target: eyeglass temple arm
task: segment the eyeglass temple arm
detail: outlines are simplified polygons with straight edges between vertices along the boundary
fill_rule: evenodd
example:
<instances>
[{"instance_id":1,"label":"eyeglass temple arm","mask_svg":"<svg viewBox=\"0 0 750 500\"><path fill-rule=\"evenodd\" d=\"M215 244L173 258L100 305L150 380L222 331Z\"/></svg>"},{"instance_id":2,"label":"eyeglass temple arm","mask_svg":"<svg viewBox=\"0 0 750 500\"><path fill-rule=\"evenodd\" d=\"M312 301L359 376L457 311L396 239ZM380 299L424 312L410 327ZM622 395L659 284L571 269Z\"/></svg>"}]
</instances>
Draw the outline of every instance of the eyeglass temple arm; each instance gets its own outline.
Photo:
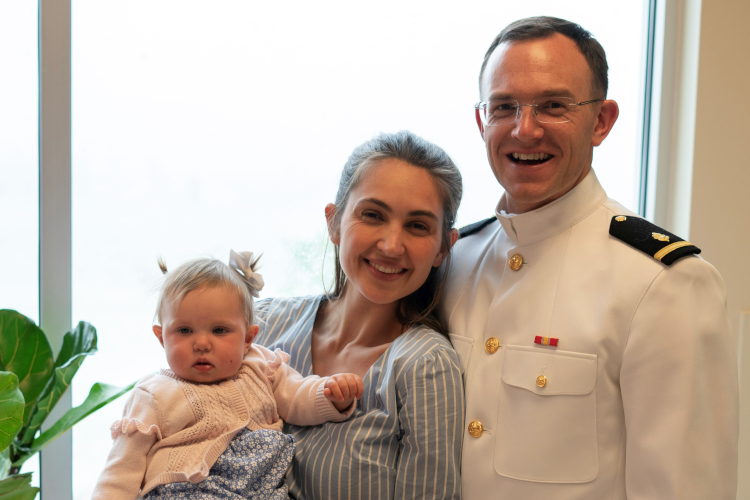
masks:
<instances>
[{"instance_id":1,"label":"eyeglass temple arm","mask_svg":"<svg viewBox=\"0 0 750 500\"><path fill-rule=\"evenodd\" d=\"M604 100L604 98L597 98L599 99L594 99L577 103L575 104L578 106L580 106Z\"/></svg>"}]
</instances>

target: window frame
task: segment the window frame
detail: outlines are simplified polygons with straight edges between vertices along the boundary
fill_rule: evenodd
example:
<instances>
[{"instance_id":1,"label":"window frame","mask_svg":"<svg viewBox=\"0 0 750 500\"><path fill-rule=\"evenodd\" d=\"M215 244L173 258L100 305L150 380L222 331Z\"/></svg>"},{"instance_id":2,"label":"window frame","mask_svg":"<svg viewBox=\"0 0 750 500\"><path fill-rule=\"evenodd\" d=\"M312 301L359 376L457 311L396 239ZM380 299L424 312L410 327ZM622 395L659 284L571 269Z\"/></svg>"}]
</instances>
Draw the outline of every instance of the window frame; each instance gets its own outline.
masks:
<instances>
[{"instance_id":1,"label":"window frame","mask_svg":"<svg viewBox=\"0 0 750 500\"><path fill-rule=\"evenodd\" d=\"M39 216L39 324L46 333L54 352L58 353L62 344L64 333L70 330L72 325L71 138L71 0L39 0L39 7ZM40 452L40 499L72 500L72 432L68 431ZM66 391L50 414L49 422L56 422L71 406L72 391Z\"/></svg>"}]
</instances>

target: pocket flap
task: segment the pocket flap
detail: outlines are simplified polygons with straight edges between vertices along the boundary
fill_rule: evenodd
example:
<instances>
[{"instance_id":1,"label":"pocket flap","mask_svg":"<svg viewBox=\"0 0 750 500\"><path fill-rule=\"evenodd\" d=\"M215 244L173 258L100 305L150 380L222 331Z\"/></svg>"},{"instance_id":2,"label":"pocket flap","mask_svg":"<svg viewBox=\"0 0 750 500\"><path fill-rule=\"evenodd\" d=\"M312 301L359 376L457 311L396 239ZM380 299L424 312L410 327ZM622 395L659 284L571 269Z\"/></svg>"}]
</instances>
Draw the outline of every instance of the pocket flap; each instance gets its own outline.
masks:
<instances>
[{"instance_id":1,"label":"pocket flap","mask_svg":"<svg viewBox=\"0 0 750 500\"><path fill-rule=\"evenodd\" d=\"M582 395L590 393L593 389L596 381L597 361L596 355L563 351L557 351L551 352L537 348L522 346L506 346L502 376L503 382L509 385L525 389L540 395ZM546 382L542 388L537 385L537 380L540 375L544 375Z\"/></svg>"}]
</instances>

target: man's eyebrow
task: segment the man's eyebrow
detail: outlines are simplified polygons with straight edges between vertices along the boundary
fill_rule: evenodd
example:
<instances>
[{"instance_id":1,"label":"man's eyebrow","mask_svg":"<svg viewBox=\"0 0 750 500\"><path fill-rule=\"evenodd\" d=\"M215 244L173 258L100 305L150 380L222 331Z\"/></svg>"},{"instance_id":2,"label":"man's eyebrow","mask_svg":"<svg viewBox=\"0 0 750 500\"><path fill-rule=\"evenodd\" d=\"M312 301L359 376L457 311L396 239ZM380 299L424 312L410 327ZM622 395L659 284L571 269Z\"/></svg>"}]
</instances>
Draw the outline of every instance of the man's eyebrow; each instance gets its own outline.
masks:
<instances>
[{"instance_id":1,"label":"man's eyebrow","mask_svg":"<svg viewBox=\"0 0 750 500\"><path fill-rule=\"evenodd\" d=\"M549 89L542 92L538 97L553 97L557 96L562 97L573 97L573 94L566 88L559 88L555 89Z\"/></svg>"},{"instance_id":2,"label":"man's eyebrow","mask_svg":"<svg viewBox=\"0 0 750 500\"><path fill-rule=\"evenodd\" d=\"M362 203L372 203L383 208L386 212L392 213L393 209L389 205L383 201L376 198L366 198L358 201L357 204L358 205ZM428 210L415 210L408 213L407 215L412 217L417 216L424 216L438 221L438 217L432 212Z\"/></svg>"},{"instance_id":3,"label":"man's eyebrow","mask_svg":"<svg viewBox=\"0 0 750 500\"><path fill-rule=\"evenodd\" d=\"M545 97L573 97L573 94L566 88L552 88L544 91L537 95L536 98ZM495 100L516 99L509 93L502 92L504 93L494 93L490 95L488 101Z\"/></svg>"},{"instance_id":4,"label":"man's eyebrow","mask_svg":"<svg viewBox=\"0 0 750 500\"><path fill-rule=\"evenodd\" d=\"M494 93L493 94L492 93L486 101L512 99L511 94L507 93Z\"/></svg>"}]
</instances>

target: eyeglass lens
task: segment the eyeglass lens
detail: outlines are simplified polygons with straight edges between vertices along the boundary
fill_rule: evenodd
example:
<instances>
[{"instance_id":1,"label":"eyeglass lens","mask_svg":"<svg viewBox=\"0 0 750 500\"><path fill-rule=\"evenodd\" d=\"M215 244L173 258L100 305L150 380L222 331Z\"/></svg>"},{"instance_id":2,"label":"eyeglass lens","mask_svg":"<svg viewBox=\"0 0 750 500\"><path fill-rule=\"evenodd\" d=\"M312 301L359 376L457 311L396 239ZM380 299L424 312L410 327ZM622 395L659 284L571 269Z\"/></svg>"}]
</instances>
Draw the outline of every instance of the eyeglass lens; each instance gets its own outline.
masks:
<instances>
[{"instance_id":1,"label":"eyeglass lens","mask_svg":"<svg viewBox=\"0 0 750 500\"><path fill-rule=\"evenodd\" d=\"M562 123L570 121L569 115L575 106L575 103L573 99L561 97L536 98L531 104L520 104L516 101L511 99L490 100L483 105L483 121L487 126L503 125L515 121L521 112L521 108L527 106L531 107L538 121L542 123Z\"/></svg>"}]
</instances>

